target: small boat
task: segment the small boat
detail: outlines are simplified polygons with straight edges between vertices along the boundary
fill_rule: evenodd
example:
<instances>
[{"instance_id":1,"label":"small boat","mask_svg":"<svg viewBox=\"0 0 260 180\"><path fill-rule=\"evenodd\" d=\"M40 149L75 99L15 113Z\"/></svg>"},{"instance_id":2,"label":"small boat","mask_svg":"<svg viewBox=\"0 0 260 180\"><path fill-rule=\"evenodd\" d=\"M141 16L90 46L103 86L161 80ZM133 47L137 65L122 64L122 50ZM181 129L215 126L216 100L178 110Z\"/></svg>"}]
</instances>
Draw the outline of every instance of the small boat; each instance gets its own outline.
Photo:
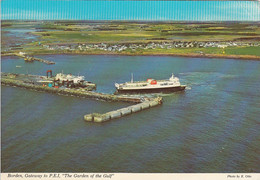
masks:
<instances>
[{"instance_id":1,"label":"small boat","mask_svg":"<svg viewBox=\"0 0 260 180\"><path fill-rule=\"evenodd\" d=\"M147 81L140 81L134 82L133 79L133 74L132 77L131 82L122 83L122 84L115 83L115 86L117 90L116 94L117 93L135 94L142 93L168 93L185 90L186 86L180 84L179 79L172 74L172 75L169 79L163 80L147 79Z\"/></svg>"},{"instance_id":2,"label":"small boat","mask_svg":"<svg viewBox=\"0 0 260 180\"><path fill-rule=\"evenodd\" d=\"M21 68L23 66L16 65L16 68Z\"/></svg>"}]
</instances>

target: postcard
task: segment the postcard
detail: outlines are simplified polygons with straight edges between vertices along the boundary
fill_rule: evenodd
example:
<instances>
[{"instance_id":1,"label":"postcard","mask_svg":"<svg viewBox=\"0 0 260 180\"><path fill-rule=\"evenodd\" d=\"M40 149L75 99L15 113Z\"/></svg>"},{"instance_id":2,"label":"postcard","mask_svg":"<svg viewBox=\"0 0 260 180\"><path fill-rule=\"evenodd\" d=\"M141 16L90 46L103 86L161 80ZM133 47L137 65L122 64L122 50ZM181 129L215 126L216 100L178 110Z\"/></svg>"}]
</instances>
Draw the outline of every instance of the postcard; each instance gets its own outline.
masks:
<instances>
[{"instance_id":1,"label":"postcard","mask_svg":"<svg viewBox=\"0 0 260 180\"><path fill-rule=\"evenodd\" d=\"M260 16L260 1L210 1L132 0L1 0L1 172L2 179L12 180L27 179L131 179L259 179L260 167L259 161L260 133Z\"/></svg>"}]
</instances>

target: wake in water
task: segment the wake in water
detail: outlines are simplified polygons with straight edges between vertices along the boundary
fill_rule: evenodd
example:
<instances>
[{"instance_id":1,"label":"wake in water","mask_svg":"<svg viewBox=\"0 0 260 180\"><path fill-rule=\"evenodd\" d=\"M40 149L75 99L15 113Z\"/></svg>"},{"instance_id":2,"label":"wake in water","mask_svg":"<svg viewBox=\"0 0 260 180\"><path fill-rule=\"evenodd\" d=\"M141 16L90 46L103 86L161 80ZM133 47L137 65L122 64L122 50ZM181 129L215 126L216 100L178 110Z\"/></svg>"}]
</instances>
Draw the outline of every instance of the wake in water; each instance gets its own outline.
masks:
<instances>
[{"instance_id":1,"label":"wake in water","mask_svg":"<svg viewBox=\"0 0 260 180\"><path fill-rule=\"evenodd\" d=\"M180 75L182 75L181 79L182 83L186 84L187 86L186 90L187 89L189 89L189 87L196 86L206 86L211 87L211 88L216 86L216 82L221 81L222 81L225 79L229 79L236 78L237 76L229 74L224 74L217 72L212 72L208 71L204 72L204 71L202 72L192 72L180 73Z\"/></svg>"}]
</instances>

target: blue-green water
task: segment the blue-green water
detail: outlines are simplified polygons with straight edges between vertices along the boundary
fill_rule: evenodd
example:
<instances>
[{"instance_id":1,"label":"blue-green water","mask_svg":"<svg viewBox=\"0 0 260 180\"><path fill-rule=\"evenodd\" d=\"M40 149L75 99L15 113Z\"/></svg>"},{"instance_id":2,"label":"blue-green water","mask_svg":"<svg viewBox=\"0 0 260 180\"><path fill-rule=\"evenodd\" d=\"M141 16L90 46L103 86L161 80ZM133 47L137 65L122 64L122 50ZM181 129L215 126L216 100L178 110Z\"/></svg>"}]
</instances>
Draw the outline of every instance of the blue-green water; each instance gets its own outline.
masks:
<instances>
[{"instance_id":1,"label":"blue-green water","mask_svg":"<svg viewBox=\"0 0 260 180\"><path fill-rule=\"evenodd\" d=\"M38 56L57 62L52 66L36 62L27 65L22 59L11 57L3 57L1 63L3 72L39 74L44 75L47 69L51 69L56 73L60 72L84 75L86 79L97 84L99 92L114 93L114 82L124 82L129 80L132 72L136 80L143 80L151 77L157 79L166 79L173 73L180 78L181 84L185 84L189 87L185 92L168 95L164 95L164 105L132 115L100 124L88 123L83 120L83 115L95 112L102 113L130 105L126 103L111 103L73 97L60 96L10 87L2 86L1 100L2 136L2 172L143 172L256 172L260 172L260 61L179 58L175 57L139 56L83 56L53 55L51 56ZM16 65L23 66L16 69Z\"/></svg>"}]
</instances>

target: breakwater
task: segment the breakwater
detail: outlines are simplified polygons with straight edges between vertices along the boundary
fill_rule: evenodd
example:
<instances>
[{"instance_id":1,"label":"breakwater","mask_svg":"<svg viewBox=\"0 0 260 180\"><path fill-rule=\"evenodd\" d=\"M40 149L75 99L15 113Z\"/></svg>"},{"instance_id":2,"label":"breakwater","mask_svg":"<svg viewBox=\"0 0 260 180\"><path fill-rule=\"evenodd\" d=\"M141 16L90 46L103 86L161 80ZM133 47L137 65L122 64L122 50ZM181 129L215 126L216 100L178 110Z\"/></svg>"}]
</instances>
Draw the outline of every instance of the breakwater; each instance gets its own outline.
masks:
<instances>
[{"instance_id":1,"label":"breakwater","mask_svg":"<svg viewBox=\"0 0 260 180\"><path fill-rule=\"evenodd\" d=\"M32 57L26 57L32 60L33 61L37 61L48 64L48 65L55 64L55 62L51 61L38 58Z\"/></svg>"},{"instance_id":2,"label":"breakwater","mask_svg":"<svg viewBox=\"0 0 260 180\"><path fill-rule=\"evenodd\" d=\"M24 54L16 54L18 53L14 54L19 57L25 58L23 59L27 62L30 62L37 61L48 64L49 65L55 64L55 62L47 60L46 60L39 58L28 56Z\"/></svg>"},{"instance_id":3,"label":"breakwater","mask_svg":"<svg viewBox=\"0 0 260 180\"><path fill-rule=\"evenodd\" d=\"M147 100L138 104L130 106L113 111L108 112L103 114L96 113L88 114L84 116L85 121L93 122L97 122L99 123L108 121L114 119L118 118L135 113L147 109L157 106L161 104L162 104L162 98L160 97L156 98L152 98L154 99Z\"/></svg>"}]
</instances>

